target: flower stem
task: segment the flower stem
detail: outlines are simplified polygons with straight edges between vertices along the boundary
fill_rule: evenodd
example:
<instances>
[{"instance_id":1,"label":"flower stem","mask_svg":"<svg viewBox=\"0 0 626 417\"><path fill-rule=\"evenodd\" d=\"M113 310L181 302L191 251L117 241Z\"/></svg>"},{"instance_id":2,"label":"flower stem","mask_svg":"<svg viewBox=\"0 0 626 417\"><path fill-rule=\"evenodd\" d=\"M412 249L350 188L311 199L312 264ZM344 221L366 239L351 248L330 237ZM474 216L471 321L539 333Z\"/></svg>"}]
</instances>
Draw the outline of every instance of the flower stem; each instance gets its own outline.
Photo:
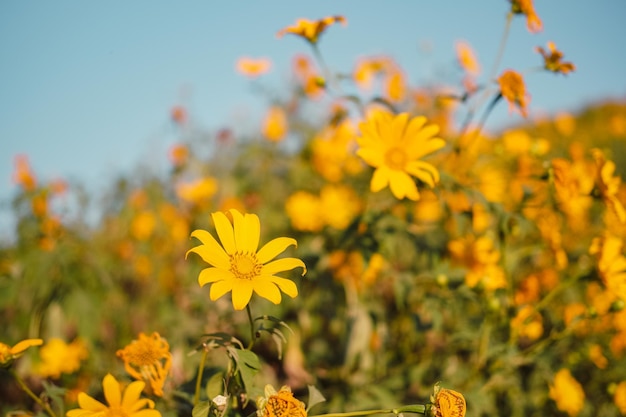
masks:
<instances>
[{"instance_id":1,"label":"flower stem","mask_svg":"<svg viewBox=\"0 0 626 417\"><path fill-rule=\"evenodd\" d=\"M203 373L208 352L206 348L204 348L198 370L198 373L196 383L194 398L194 403L193 401L194 406L198 405L200 398L200 392Z\"/></svg>"},{"instance_id":2,"label":"flower stem","mask_svg":"<svg viewBox=\"0 0 626 417\"><path fill-rule=\"evenodd\" d=\"M17 382L22 390L30 397L50 415L50 417L56 417L56 415L49 405L36 395L31 390L22 379L14 370L10 370L10 372Z\"/></svg>"},{"instance_id":3,"label":"flower stem","mask_svg":"<svg viewBox=\"0 0 626 417\"><path fill-rule=\"evenodd\" d=\"M506 21L505 28L503 35L501 39L499 47L498 52L494 61L492 69L490 74L489 79L495 78L499 66L502 59L510 31L511 24L513 17L513 13L509 12L506 17Z\"/></svg>"},{"instance_id":4,"label":"flower stem","mask_svg":"<svg viewBox=\"0 0 626 417\"><path fill-rule=\"evenodd\" d=\"M246 304L246 309L250 325L250 328L251 338L248 346L247 349L250 350L254 344L256 338L256 334L254 326L254 322L249 304Z\"/></svg>"},{"instance_id":5,"label":"flower stem","mask_svg":"<svg viewBox=\"0 0 626 417\"><path fill-rule=\"evenodd\" d=\"M348 412L334 413L323 414L312 416L310 417L348 417L365 416L377 414L392 414L397 415L403 412L408 412L420 414L425 414L427 406L419 404L417 405L413 405L405 406L393 409L382 409L368 410Z\"/></svg>"}]
</instances>

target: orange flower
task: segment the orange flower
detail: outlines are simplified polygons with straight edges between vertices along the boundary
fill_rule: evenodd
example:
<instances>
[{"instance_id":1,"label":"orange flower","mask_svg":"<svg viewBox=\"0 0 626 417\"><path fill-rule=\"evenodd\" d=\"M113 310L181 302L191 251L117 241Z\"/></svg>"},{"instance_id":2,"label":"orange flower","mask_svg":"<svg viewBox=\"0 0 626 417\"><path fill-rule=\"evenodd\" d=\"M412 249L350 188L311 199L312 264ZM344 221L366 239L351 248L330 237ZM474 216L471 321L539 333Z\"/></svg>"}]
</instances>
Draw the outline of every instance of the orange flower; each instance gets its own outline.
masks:
<instances>
[{"instance_id":1,"label":"orange flower","mask_svg":"<svg viewBox=\"0 0 626 417\"><path fill-rule=\"evenodd\" d=\"M358 87L365 89L371 88L374 77L380 74L387 72L389 68L393 66L393 62L387 57L373 57L369 58L364 58L359 60L356 65L353 74L353 78Z\"/></svg>"},{"instance_id":2,"label":"orange flower","mask_svg":"<svg viewBox=\"0 0 626 417\"><path fill-rule=\"evenodd\" d=\"M284 139L287 133L288 126L287 125L287 117L284 110L278 106L273 106L267 112L262 131L264 136L269 140L273 142L278 142Z\"/></svg>"},{"instance_id":3,"label":"orange flower","mask_svg":"<svg viewBox=\"0 0 626 417\"><path fill-rule=\"evenodd\" d=\"M455 43L455 46L457 58L458 61L463 70L473 75L478 75L480 72L480 66L476 58L473 50L467 42L460 40Z\"/></svg>"},{"instance_id":4,"label":"orange flower","mask_svg":"<svg viewBox=\"0 0 626 417\"><path fill-rule=\"evenodd\" d=\"M242 74L251 78L256 78L261 75L269 71L272 64L270 60L266 58L260 58L256 59L247 57L242 57L238 59L236 66L237 71Z\"/></svg>"},{"instance_id":5,"label":"orange flower","mask_svg":"<svg viewBox=\"0 0 626 417\"><path fill-rule=\"evenodd\" d=\"M530 98L526 91L526 88L524 80L521 74L513 70L505 70L497 80L500 87L501 94L509 103L510 110L517 107L523 116L527 118L527 109Z\"/></svg>"},{"instance_id":6,"label":"orange flower","mask_svg":"<svg viewBox=\"0 0 626 417\"><path fill-rule=\"evenodd\" d=\"M562 62L563 54L561 51L557 50L555 44L550 41L547 43L548 51L544 50L543 48L539 46L534 49L543 56L544 60L544 68L550 71L558 73L566 74L575 70L575 65L570 62Z\"/></svg>"},{"instance_id":7,"label":"orange flower","mask_svg":"<svg viewBox=\"0 0 626 417\"><path fill-rule=\"evenodd\" d=\"M187 145L181 144L174 144L169 151L169 158L171 162L174 167L180 167L186 164L189 157L189 149Z\"/></svg>"},{"instance_id":8,"label":"orange flower","mask_svg":"<svg viewBox=\"0 0 626 417\"><path fill-rule=\"evenodd\" d=\"M176 123L181 125L185 123L187 120L187 112L185 108L181 106L174 106L171 110L171 119Z\"/></svg>"},{"instance_id":9,"label":"orange flower","mask_svg":"<svg viewBox=\"0 0 626 417\"><path fill-rule=\"evenodd\" d=\"M511 4L511 12L515 14L522 14L526 16L527 20L527 29L532 33L537 33L543 29L543 25L541 20L537 14L536 14L532 0L510 0Z\"/></svg>"},{"instance_id":10,"label":"orange flower","mask_svg":"<svg viewBox=\"0 0 626 417\"><path fill-rule=\"evenodd\" d=\"M36 186L36 178L30 167L27 155L15 155L15 170L13 174L13 180L16 184L20 186L26 191L32 191Z\"/></svg>"},{"instance_id":11,"label":"orange flower","mask_svg":"<svg viewBox=\"0 0 626 417\"><path fill-rule=\"evenodd\" d=\"M307 19L298 19L294 25L284 28L277 33L277 37L280 38L288 33L302 37L312 44L316 44L319 40L319 36L325 31L327 27L339 21L344 26L348 23L344 16L330 16L316 21L311 21Z\"/></svg>"},{"instance_id":12,"label":"orange flower","mask_svg":"<svg viewBox=\"0 0 626 417\"><path fill-rule=\"evenodd\" d=\"M293 60L293 70L297 78L300 82L304 91L309 98L314 99L320 96L324 90L325 80L317 72L310 58L305 55L296 55Z\"/></svg>"},{"instance_id":13,"label":"orange flower","mask_svg":"<svg viewBox=\"0 0 626 417\"><path fill-rule=\"evenodd\" d=\"M157 332L153 332L150 336L140 333L138 339L134 340L124 348L117 351L116 355L124 361L124 366L126 370L131 376L137 380L149 383L152 391L156 396L162 397L164 383L172 363L172 356L170 352L168 342L163 338Z\"/></svg>"}]
</instances>

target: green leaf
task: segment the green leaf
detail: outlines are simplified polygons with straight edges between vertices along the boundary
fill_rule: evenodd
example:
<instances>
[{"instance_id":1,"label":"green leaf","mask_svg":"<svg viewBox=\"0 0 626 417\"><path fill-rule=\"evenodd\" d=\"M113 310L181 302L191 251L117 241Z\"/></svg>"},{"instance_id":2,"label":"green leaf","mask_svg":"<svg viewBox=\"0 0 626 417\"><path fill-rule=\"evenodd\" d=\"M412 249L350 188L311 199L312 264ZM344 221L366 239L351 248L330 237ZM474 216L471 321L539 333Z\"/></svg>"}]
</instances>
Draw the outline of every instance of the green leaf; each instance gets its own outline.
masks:
<instances>
[{"instance_id":1,"label":"green leaf","mask_svg":"<svg viewBox=\"0 0 626 417\"><path fill-rule=\"evenodd\" d=\"M210 377L206 384L205 389L208 398L212 399L219 395L224 395L224 376L222 372L218 372Z\"/></svg>"},{"instance_id":2,"label":"green leaf","mask_svg":"<svg viewBox=\"0 0 626 417\"><path fill-rule=\"evenodd\" d=\"M192 417L207 417L210 409L211 405L210 401L203 401L194 406L194 407L192 411Z\"/></svg>"},{"instance_id":3,"label":"green leaf","mask_svg":"<svg viewBox=\"0 0 626 417\"><path fill-rule=\"evenodd\" d=\"M253 377L261 369L261 364L259 359L256 354L248 350L237 349L231 346L230 345L227 349L233 359L236 363L243 383L246 390L253 386Z\"/></svg>"},{"instance_id":4,"label":"green leaf","mask_svg":"<svg viewBox=\"0 0 626 417\"><path fill-rule=\"evenodd\" d=\"M318 404L326 401L325 397L322 394L316 387L312 385L308 385L309 396L308 399L306 412L308 413L310 409L314 406Z\"/></svg>"}]
</instances>

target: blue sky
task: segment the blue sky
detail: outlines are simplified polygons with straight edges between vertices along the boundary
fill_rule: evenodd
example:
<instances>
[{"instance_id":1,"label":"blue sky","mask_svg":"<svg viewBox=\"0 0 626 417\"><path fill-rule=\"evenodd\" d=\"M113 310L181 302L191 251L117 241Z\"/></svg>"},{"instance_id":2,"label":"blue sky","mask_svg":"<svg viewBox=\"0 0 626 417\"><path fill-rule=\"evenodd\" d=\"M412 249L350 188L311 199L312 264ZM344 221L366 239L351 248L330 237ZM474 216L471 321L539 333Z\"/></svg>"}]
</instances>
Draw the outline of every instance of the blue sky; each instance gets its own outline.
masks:
<instances>
[{"instance_id":1,"label":"blue sky","mask_svg":"<svg viewBox=\"0 0 626 417\"><path fill-rule=\"evenodd\" d=\"M209 130L234 124L256 128L265 99L253 92L249 81L235 72L234 66L238 56L269 57L274 63L272 72L263 79L270 87L279 89L295 53L309 52L305 43L292 35L277 40L276 31L302 17L314 19L337 14L347 16L348 26L332 26L323 37L320 45L329 67L348 72L360 55L387 54L399 61L414 86L427 81L454 62L454 42L462 38L472 44L485 71L491 66L500 40L509 3L505 0L372 1L358 0L302 2L293 0L212 2L208 1L102 1L68 0L28 2L9 0L0 2L0 115L0 235L6 235L11 215L7 204L16 191L11 179L14 154L27 154L38 177L44 181L56 178L79 182L98 192L115 174L129 172L139 164L157 167L166 165L166 150L177 138L169 120L169 110L178 103L187 106L195 122ZM626 1L535 0L535 7L545 26L540 34L528 33L522 16L515 18L501 68L525 69L542 63L533 48L552 40L578 68L569 78L541 72L527 76L533 114L579 109L586 104L605 98L626 98L626 55L620 45L626 37ZM519 115L510 115L502 104L488 122L492 127L521 122ZM421 45L430 44L433 52L427 57L418 51Z\"/></svg>"}]
</instances>

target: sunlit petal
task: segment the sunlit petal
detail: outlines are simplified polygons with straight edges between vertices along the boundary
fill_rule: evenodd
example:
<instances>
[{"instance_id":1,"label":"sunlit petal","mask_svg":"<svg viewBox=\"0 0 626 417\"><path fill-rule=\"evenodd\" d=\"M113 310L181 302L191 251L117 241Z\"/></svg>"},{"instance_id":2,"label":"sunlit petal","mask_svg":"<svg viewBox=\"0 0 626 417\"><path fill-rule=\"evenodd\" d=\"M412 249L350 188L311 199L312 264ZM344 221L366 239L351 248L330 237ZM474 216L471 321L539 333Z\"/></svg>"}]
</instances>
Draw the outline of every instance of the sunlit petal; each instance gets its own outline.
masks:
<instances>
[{"instance_id":1,"label":"sunlit petal","mask_svg":"<svg viewBox=\"0 0 626 417\"><path fill-rule=\"evenodd\" d=\"M292 245L296 246L297 244L296 240L291 238L283 237L279 237L281 238L276 238L267 243L258 251L257 255L257 259L260 263L264 264L276 257L278 255L285 251L288 247Z\"/></svg>"},{"instance_id":2,"label":"sunlit petal","mask_svg":"<svg viewBox=\"0 0 626 417\"><path fill-rule=\"evenodd\" d=\"M292 298L295 298L298 294L298 290L296 284L292 281L288 279L280 277L275 276L271 276L266 278L277 285L280 290ZM263 277L264 279L267 277Z\"/></svg>"},{"instance_id":3,"label":"sunlit petal","mask_svg":"<svg viewBox=\"0 0 626 417\"><path fill-rule=\"evenodd\" d=\"M219 281L212 284L210 290L210 300L214 301L221 297L233 289L233 284L235 280L231 280Z\"/></svg>"},{"instance_id":4,"label":"sunlit petal","mask_svg":"<svg viewBox=\"0 0 626 417\"><path fill-rule=\"evenodd\" d=\"M235 243L233 228L232 224L227 217L223 212L216 212L211 214L215 227L215 228L223 247L227 254L234 254L237 250Z\"/></svg>"},{"instance_id":5,"label":"sunlit petal","mask_svg":"<svg viewBox=\"0 0 626 417\"><path fill-rule=\"evenodd\" d=\"M282 258L268 263L262 267L261 271L261 275L272 275L276 273L290 270L299 267L303 269L302 275L306 274L306 267L303 261L299 259L295 258Z\"/></svg>"},{"instance_id":6,"label":"sunlit petal","mask_svg":"<svg viewBox=\"0 0 626 417\"><path fill-rule=\"evenodd\" d=\"M251 280L237 280L237 285L233 287L232 292L232 300L233 306L235 310L242 310L249 302L251 298L253 290L253 285Z\"/></svg>"},{"instance_id":7,"label":"sunlit petal","mask_svg":"<svg viewBox=\"0 0 626 417\"><path fill-rule=\"evenodd\" d=\"M224 280L232 279L235 277L231 271L219 268L204 268L200 273L198 279L200 286L204 286L208 283L211 283Z\"/></svg>"},{"instance_id":8,"label":"sunlit petal","mask_svg":"<svg viewBox=\"0 0 626 417\"><path fill-rule=\"evenodd\" d=\"M196 253L206 262L214 266L225 269L230 269L230 261L229 257L221 246L210 233L204 230L195 230L191 235L191 236L199 239L203 244L190 249L186 254L187 257L189 253Z\"/></svg>"},{"instance_id":9,"label":"sunlit petal","mask_svg":"<svg viewBox=\"0 0 626 417\"><path fill-rule=\"evenodd\" d=\"M110 406L116 407L121 405L121 388L118 382L111 374L107 374L103 380L103 389L105 398Z\"/></svg>"},{"instance_id":10,"label":"sunlit petal","mask_svg":"<svg viewBox=\"0 0 626 417\"><path fill-rule=\"evenodd\" d=\"M266 279L260 277L255 280L254 287L254 292L261 297L266 299L270 301L275 304L279 304L282 298L280 291L276 285L272 282Z\"/></svg>"},{"instance_id":11,"label":"sunlit petal","mask_svg":"<svg viewBox=\"0 0 626 417\"><path fill-rule=\"evenodd\" d=\"M85 410L96 412L108 409L105 405L86 394L81 392L78 396L78 403L81 408Z\"/></svg>"},{"instance_id":12,"label":"sunlit petal","mask_svg":"<svg viewBox=\"0 0 626 417\"><path fill-rule=\"evenodd\" d=\"M134 381L127 386L124 392L121 405L123 409L127 410L131 410L131 407L136 406L132 411L138 410L143 407L143 404L137 404L140 398L141 393L145 387L145 382L141 381Z\"/></svg>"},{"instance_id":13,"label":"sunlit petal","mask_svg":"<svg viewBox=\"0 0 626 417\"><path fill-rule=\"evenodd\" d=\"M385 166L381 166L374 171L371 181L370 188L372 192L377 192L381 190L386 187L389 183L389 175L390 169Z\"/></svg>"}]
</instances>

